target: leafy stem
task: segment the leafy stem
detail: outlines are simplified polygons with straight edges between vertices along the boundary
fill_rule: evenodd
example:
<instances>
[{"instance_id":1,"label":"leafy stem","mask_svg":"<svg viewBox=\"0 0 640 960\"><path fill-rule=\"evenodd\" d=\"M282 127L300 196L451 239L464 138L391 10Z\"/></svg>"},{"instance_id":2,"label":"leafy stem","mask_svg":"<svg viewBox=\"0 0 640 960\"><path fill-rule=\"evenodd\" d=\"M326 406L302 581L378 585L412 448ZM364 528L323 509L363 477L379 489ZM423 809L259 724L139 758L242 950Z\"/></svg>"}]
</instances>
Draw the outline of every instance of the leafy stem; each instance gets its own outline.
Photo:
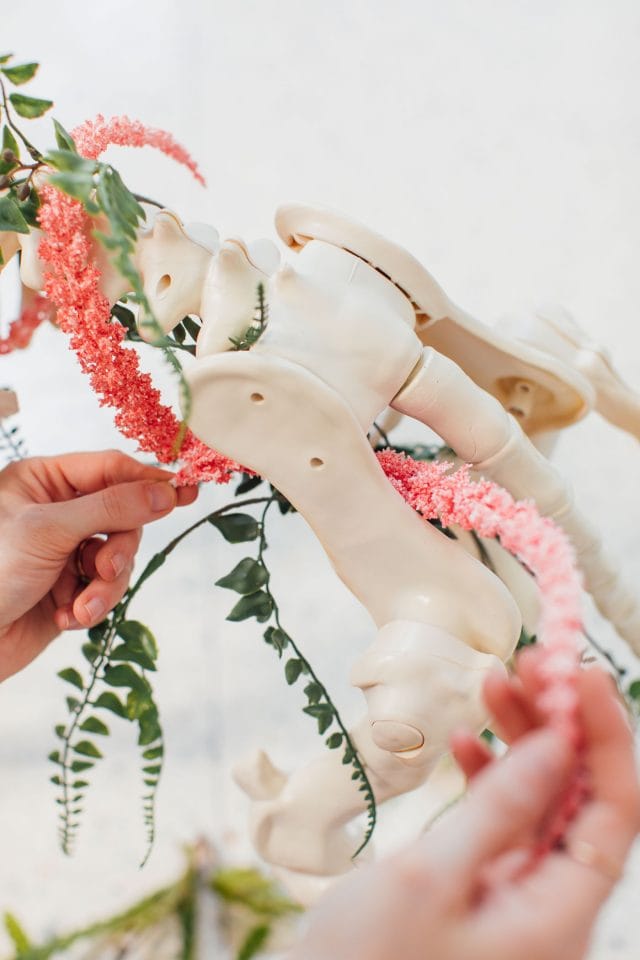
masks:
<instances>
[{"instance_id":1,"label":"leafy stem","mask_svg":"<svg viewBox=\"0 0 640 960\"><path fill-rule=\"evenodd\" d=\"M0 76L0 90L7 124L23 144L34 161L38 164L42 164L43 156L40 152L21 131L17 126L13 120L4 82Z\"/></svg>"},{"instance_id":2,"label":"leafy stem","mask_svg":"<svg viewBox=\"0 0 640 960\"><path fill-rule=\"evenodd\" d=\"M266 578L262 589L269 599L273 619L276 626L271 634L268 627L264 638L278 650L280 657L285 646L289 646L295 657L286 661L285 673L289 683L293 683L301 674L310 679L305 688L308 704L303 710L317 720L320 734L324 733L334 724L339 729L327 738L327 745L331 750L344 745L343 763L353 766L352 779L360 781L359 789L364 795L367 805L368 823L363 840L351 858L356 858L367 845L375 829L377 818L377 809L372 787L356 748L326 688L294 640L282 627L279 606L270 588L270 573L265 563L264 554L268 547L265 530L266 517L272 505L279 500L275 493L266 502L259 523L259 542L257 562L266 572Z\"/></svg>"}]
</instances>

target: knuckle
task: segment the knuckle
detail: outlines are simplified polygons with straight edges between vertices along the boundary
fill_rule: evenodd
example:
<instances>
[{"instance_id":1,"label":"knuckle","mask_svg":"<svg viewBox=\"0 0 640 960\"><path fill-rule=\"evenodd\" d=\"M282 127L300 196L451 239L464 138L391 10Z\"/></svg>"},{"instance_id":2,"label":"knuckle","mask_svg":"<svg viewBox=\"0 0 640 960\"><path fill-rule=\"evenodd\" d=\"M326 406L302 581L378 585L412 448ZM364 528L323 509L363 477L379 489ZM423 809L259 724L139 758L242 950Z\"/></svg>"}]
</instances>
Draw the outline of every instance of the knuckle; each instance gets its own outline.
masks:
<instances>
[{"instance_id":1,"label":"knuckle","mask_svg":"<svg viewBox=\"0 0 640 960\"><path fill-rule=\"evenodd\" d=\"M127 505L122 495L122 491L113 486L104 488L101 495L103 508L106 520L115 527L119 526L123 523L127 509Z\"/></svg>"},{"instance_id":2,"label":"knuckle","mask_svg":"<svg viewBox=\"0 0 640 960\"><path fill-rule=\"evenodd\" d=\"M104 452L104 474L107 484L113 484L118 482L124 468L131 463L131 458L117 449L113 448Z\"/></svg>"}]
</instances>

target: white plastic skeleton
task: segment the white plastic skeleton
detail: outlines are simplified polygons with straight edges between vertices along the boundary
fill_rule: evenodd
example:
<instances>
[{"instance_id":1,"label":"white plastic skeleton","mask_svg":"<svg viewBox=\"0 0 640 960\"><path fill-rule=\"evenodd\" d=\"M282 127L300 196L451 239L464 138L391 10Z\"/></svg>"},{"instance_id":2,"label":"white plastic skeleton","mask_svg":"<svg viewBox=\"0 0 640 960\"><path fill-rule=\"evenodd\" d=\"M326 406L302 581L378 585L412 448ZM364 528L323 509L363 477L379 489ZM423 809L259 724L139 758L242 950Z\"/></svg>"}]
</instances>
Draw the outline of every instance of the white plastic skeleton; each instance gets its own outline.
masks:
<instances>
[{"instance_id":1,"label":"white plastic skeleton","mask_svg":"<svg viewBox=\"0 0 640 960\"><path fill-rule=\"evenodd\" d=\"M595 409L640 439L640 398L618 380L604 353L564 316L538 317L516 336L485 327L453 305L427 271L406 251L346 217L318 208L294 204L278 210L275 223L281 238L296 254L281 266L277 248L267 240L251 245L233 239L219 245L215 233L187 228L165 211L138 243L136 258L152 308L165 332L191 312L203 319L194 364L188 374L192 395L191 428L202 440L271 480L304 516L324 546L338 575L369 611L379 631L373 644L353 667L352 682L363 690L368 714L351 732L379 802L419 786L445 751L452 728L462 723L480 730L487 720L480 693L485 674L511 656L519 635L522 615L511 593L530 611L523 573L504 567L511 590L469 553L421 520L386 480L366 436L386 407L427 424L465 461L519 498L531 498L572 537L589 591L604 614L640 654L640 608L602 549L598 537L575 506L567 484L536 446L548 448L551 434ZM333 876L350 869L355 840L346 826L364 809L363 800L336 750L287 778L262 753L237 771L237 779L252 798L252 837L261 856L301 880ZM234 351L230 338L242 338L254 309L258 282L265 286L270 313L267 328L250 351ZM22 283L36 290L43 284L36 232L20 238ZM103 289L113 303L128 290L102 252Z\"/></svg>"}]
</instances>

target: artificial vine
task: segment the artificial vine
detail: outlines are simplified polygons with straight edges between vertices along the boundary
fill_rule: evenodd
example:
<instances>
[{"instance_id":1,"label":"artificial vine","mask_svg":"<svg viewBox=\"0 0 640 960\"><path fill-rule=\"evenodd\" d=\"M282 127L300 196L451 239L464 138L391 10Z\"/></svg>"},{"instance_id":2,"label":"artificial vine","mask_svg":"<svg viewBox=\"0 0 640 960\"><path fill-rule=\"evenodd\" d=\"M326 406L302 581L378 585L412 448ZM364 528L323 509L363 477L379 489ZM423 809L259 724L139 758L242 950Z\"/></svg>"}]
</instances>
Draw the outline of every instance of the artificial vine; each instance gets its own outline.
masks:
<instances>
[{"instance_id":1,"label":"artificial vine","mask_svg":"<svg viewBox=\"0 0 640 960\"><path fill-rule=\"evenodd\" d=\"M115 168L110 164L81 157L71 136L57 120L53 120L57 149L50 149L44 154L36 148L18 126L12 111L24 119L40 118L54 105L52 100L29 97L17 92L7 94L5 81L14 86L20 86L30 81L37 73L40 64L32 62L10 67L12 53L0 57L0 93L4 115L0 161L0 190L7 190L0 200L0 230L26 234L38 226L38 210L41 204L34 178L38 172L46 173L48 182L61 191L81 202L85 211L93 218L103 215L108 223L108 230L95 230L94 235L109 252L115 267L130 283L132 292L128 299L138 305L137 323L152 330L154 337L153 345L159 347L178 379L183 417L174 444L176 456L186 432L191 405L190 391L181 366L174 352L181 345L177 339L165 337L154 316L134 262L135 244L146 214L137 196L130 191ZM20 142L29 154L31 162L22 161Z\"/></svg>"},{"instance_id":2,"label":"artificial vine","mask_svg":"<svg viewBox=\"0 0 640 960\"><path fill-rule=\"evenodd\" d=\"M165 957L166 941L176 941L175 960L194 960L203 953L198 933L201 928L200 916L207 898L215 896L221 909L220 930L210 932L215 936L222 935L235 946L235 960L251 960L266 944L278 924L302 911L300 906L284 896L272 881L256 870L211 866L211 850L201 843L187 851L187 867L176 881L149 894L121 913L39 943L33 942L24 927L12 913L4 913L4 928L13 946L12 960L48 960L52 957L67 955L72 947L76 957L78 947L85 943L91 956L113 955L123 960L130 955L138 957L155 957L159 948Z\"/></svg>"},{"instance_id":3,"label":"artificial vine","mask_svg":"<svg viewBox=\"0 0 640 960\"><path fill-rule=\"evenodd\" d=\"M235 591L241 596L227 617L231 622L255 617L259 623L269 623L262 636L281 658L288 649L292 655L283 662L286 682L291 686L301 678L306 678L304 692L307 702L303 709L304 713L316 720L319 735L330 732L324 743L331 750L343 748L342 763L353 767L352 780L356 781L366 803L367 825L363 841L353 855L354 859L369 842L375 828L377 815L374 794L364 766L337 710L329 694L300 648L282 626L279 607L270 587L270 572L265 561L265 553L268 547L266 536L266 517L274 503L283 504L277 492L273 492L264 505L260 520L248 539L258 539L257 557L244 557L230 573L216 581L216 585Z\"/></svg>"}]
</instances>

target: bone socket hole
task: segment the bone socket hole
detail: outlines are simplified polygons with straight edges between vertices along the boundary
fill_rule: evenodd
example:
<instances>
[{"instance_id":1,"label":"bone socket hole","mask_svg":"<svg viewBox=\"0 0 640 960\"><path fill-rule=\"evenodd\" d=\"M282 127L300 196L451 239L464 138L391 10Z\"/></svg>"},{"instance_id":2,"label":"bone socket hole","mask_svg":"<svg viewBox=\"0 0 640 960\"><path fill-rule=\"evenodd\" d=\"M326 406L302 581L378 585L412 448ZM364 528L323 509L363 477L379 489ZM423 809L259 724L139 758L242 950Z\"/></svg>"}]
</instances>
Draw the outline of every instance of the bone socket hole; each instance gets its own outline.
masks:
<instances>
[{"instance_id":1,"label":"bone socket hole","mask_svg":"<svg viewBox=\"0 0 640 960\"><path fill-rule=\"evenodd\" d=\"M167 293L172 283L172 277L168 274L164 274L158 281L156 288L156 296L162 296Z\"/></svg>"},{"instance_id":2,"label":"bone socket hole","mask_svg":"<svg viewBox=\"0 0 640 960\"><path fill-rule=\"evenodd\" d=\"M312 457L309 462L310 466L315 469L318 469L324 466L324 462L321 458L317 457Z\"/></svg>"},{"instance_id":3,"label":"bone socket hole","mask_svg":"<svg viewBox=\"0 0 640 960\"><path fill-rule=\"evenodd\" d=\"M260 404L264 402L264 395L258 392L253 392L250 396L250 398L253 403Z\"/></svg>"}]
</instances>

